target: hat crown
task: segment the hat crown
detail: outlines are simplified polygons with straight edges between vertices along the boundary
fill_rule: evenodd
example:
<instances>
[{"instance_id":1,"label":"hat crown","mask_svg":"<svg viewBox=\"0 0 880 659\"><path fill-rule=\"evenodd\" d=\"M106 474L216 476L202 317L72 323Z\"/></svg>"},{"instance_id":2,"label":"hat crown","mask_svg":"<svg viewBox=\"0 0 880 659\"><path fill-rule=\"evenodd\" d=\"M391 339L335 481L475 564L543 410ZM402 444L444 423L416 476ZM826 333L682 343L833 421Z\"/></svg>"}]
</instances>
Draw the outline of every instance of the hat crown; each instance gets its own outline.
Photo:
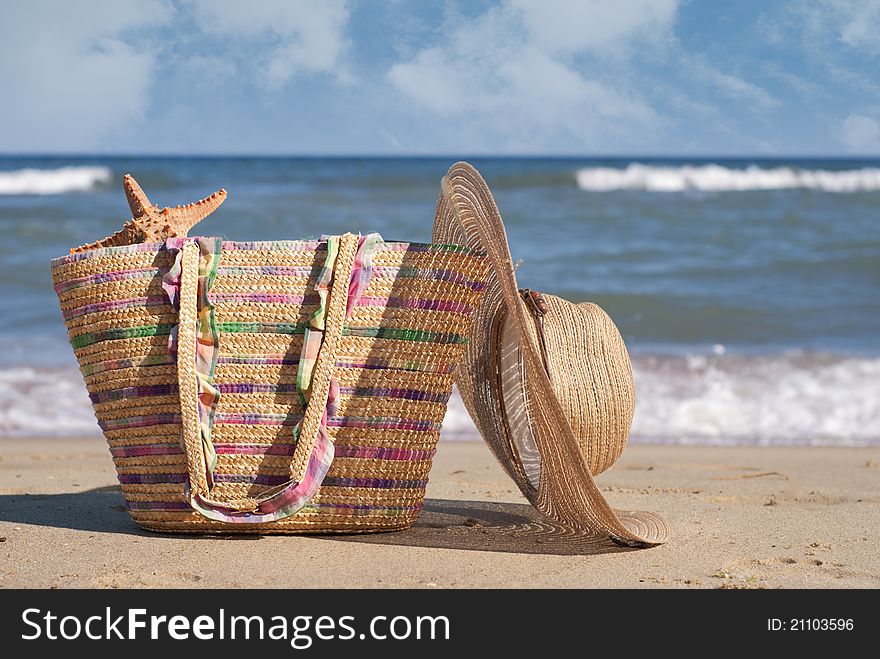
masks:
<instances>
[{"instance_id":1,"label":"hat crown","mask_svg":"<svg viewBox=\"0 0 880 659\"><path fill-rule=\"evenodd\" d=\"M547 310L543 318L543 333L548 371L555 394L567 416L574 435L578 439L592 473L597 474L607 469L618 459L625 447L633 419L635 400L632 367L626 347L618 329L606 312L598 305L588 302L575 304L556 296L544 295Z\"/></svg>"},{"instance_id":2,"label":"hat crown","mask_svg":"<svg viewBox=\"0 0 880 659\"><path fill-rule=\"evenodd\" d=\"M530 340L543 359L553 392L592 474L597 474L609 468L620 456L626 445L634 413L634 388L631 364L623 339L609 315L597 305L589 302L575 304L553 295L538 295L539 305L532 304L537 294L527 291L520 303L520 314L534 320L526 325ZM537 488L540 472L540 457L531 428L532 404L528 397L527 375L511 314L505 314L497 357L504 375L501 380L501 394L504 399L507 429L525 477Z\"/></svg>"}]
</instances>

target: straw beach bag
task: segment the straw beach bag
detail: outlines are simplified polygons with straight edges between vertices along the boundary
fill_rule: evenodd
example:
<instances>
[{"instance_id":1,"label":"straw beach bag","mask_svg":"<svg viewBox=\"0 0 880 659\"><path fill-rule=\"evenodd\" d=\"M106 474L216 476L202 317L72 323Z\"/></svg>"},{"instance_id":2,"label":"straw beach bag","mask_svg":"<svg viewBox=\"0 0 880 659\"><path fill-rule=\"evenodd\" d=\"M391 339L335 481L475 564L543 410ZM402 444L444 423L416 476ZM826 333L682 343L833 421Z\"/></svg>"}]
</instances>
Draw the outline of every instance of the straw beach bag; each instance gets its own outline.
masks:
<instances>
[{"instance_id":1,"label":"straw beach bag","mask_svg":"<svg viewBox=\"0 0 880 659\"><path fill-rule=\"evenodd\" d=\"M101 427L108 441L131 516L143 528L160 531L285 532L352 532L403 529L412 524L421 509L429 471L451 387L487 277L485 256L456 245L385 242L377 235L344 235L316 240L242 243L199 237L85 250L52 261L51 272L70 338Z\"/></svg>"}]
</instances>

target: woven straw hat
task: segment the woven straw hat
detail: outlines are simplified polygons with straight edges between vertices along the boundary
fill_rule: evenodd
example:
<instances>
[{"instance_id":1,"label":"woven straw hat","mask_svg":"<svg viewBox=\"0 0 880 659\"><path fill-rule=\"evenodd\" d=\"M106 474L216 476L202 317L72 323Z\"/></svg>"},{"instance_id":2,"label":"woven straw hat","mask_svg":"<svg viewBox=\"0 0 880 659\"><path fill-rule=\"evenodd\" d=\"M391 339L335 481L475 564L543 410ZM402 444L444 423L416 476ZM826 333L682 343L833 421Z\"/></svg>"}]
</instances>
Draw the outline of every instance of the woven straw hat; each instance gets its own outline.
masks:
<instances>
[{"instance_id":1,"label":"woven straw hat","mask_svg":"<svg viewBox=\"0 0 880 659\"><path fill-rule=\"evenodd\" d=\"M620 333L606 313L593 303L574 304L558 297L518 289L503 223L489 188L476 169L463 161L452 166L442 181L434 227L434 241L456 243L487 252L492 272L483 301L476 314L469 347L458 368L457 382L461 395L480 433L528 500L540 511L563 525L593 534L606 535L620 545L649 546L665 542L669 531L664 519L651 513L614 511L605 500L592 477L611 466L625 446L633 415L634 399L631 365Z\"/></svg>"}]
</instances>

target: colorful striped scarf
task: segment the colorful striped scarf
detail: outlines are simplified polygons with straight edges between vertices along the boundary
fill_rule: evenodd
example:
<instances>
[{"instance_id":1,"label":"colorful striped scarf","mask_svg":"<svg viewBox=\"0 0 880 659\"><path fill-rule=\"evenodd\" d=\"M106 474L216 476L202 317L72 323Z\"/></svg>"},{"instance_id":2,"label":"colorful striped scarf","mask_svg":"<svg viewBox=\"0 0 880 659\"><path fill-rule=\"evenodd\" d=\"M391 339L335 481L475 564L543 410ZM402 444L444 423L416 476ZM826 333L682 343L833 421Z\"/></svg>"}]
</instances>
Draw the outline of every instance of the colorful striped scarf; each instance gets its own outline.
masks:
<instances>
[{"instance_id":1,"label":"colorful striped scarf","mask_svg":"<svg viewBox=\"0 0 880 659\"><path fill-rule=\"evenodd\" d=\"M198 280L198 321L195 371L197 375L199 419L206 477L210 488L214 485L217 454L211 438L211 430L220 392L212 384L219 352L219 330L208 295L216 274L222 244L219 238L193 238L171 238L166 241L166 248L177 252L174 262L163 278L163 286L172 304L178 310L182 261L182 247L187 242L198 243L200 254ZM328 419L335 417L340 385L332 378L327 402L303 479L299 482L287 481L265 492L252 511L242 511L194 493L190 483L186 485L191 506L207 517L220 521L239 523L263 523L285 518L295 513L307 505L322 483L334 457L334 446L328 430ZM304 336L295 385L303 410L308 405L314 368L323 342L328 302L339 246L339 236L321 237L327 246L327 256L317 279L315 289L319 304L304 330ZM369 284L373 253L383 240L377 232L360 237L347 293L346 317L356 305ZM172 328L169 335L169 352L176 352L177 330ZM300 421L293 428L294 437L299 441Z\"/></svg>"}]
</instances>

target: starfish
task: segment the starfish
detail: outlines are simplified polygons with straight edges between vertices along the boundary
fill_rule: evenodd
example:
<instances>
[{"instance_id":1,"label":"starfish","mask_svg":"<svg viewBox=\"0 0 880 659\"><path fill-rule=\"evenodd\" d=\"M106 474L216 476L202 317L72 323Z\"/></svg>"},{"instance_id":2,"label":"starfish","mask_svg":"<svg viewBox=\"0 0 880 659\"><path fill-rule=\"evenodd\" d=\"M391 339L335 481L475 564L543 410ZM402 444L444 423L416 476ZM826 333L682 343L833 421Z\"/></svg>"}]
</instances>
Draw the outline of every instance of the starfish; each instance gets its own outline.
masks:
<instances>
[{"instance_id":1,"label":"starfish","mask_svg":"<svg viewBox=\"0 0 880 659\"><path fill-rule=\"evenodd\" d=\"M142 189L130 174L125 174L123 184L126 195L132 214L132 219L124 224L121 230L97 242L71 249L70 254L104 247L128 245L145 242L160 242L169 237L185 236L193 226L216 210L225 201L227 194L224 188L199 201L184 206L168 207L161 209L151 203Z\"/></svg>"}]
</instances>

